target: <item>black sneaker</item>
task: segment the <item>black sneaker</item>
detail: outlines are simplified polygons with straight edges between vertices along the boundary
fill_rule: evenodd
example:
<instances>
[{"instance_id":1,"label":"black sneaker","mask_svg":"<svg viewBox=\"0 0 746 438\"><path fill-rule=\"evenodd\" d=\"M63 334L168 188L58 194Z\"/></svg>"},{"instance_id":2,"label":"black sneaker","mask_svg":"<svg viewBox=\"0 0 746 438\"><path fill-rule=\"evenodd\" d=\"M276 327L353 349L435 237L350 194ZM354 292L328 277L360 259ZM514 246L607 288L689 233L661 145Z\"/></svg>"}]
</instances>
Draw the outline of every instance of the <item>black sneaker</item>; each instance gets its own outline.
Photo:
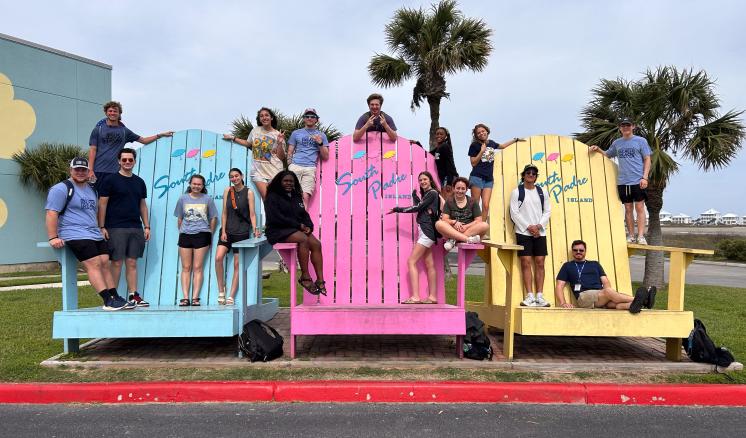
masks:
<instances>
[{"instance_id":1,"label":"black sneaker","mask_svg":"<svg viewBox=\"0 0 746 438\"><path fill-rule=\"evenodd\" d=\"M103 310L109 311L124 310L132 309L137 306L123 299L123 298L117 295L115 296L110 296L105 302L103 306Z\"/></svg>"},{"instance_id":2,"label":"black sneaker","mask_svg":"<svg viewBox=\"0 0 746 438\"><path fill-rule=\"evenodd\" d=\"M648 308L649 309L653 309L655 304L655 300L657 292L657 288L654 286L650 286L652 287L647 288L647 298L644 307Z\"/></svg>"},{"instance_id":3,"label":"black sneaker","mask_svg":"<svg viewBox=\"0 0 746 438\"><path fill-rule=\"evenodd\" d=\"M145 301L136 290L135 292L129 295L129 297L128 301L135 302L136 306L139 307L147 307L150 305L149 302Z\"/></svg>"},{"instance_id":4,"label":"black sneaker","mask_svg":"<svg viewBox=\"0 0 746 438\"><path fill-rule=\"evenodd\" d=\"M644 305L647 301L648 297L648 290L644 287L639 287L636 291L634 298L629 308L629 313L636 314L640 312Z\"/></svg>"}]
</instances>

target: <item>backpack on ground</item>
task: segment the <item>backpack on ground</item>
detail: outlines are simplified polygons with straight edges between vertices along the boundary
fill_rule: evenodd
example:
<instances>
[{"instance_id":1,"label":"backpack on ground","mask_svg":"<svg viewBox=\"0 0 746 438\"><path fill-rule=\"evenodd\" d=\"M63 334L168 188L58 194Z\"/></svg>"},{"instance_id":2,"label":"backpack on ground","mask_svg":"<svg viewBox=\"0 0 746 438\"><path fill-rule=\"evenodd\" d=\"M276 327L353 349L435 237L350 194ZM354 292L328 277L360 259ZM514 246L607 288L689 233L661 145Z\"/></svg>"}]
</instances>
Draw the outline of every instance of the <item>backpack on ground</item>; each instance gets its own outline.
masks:
<instances>
[{"instance_id":1,"label":"backpack on ground","mask_svg":"<svg viewBox=\"0 0 746 438\"><path fill-rule=\"evenodd\" d=\"M492 360L493 355L493 351L490 345L490 341L485 332L483 321L480 320L476 312L466 312L466 333L463 342L464 357L476 360Z\"/></svg>"},{"instance_id":2,"label":"backpack on ground","mask_svg":"<svg viewBox=\"0 0 746 438\"><path fill-rule=\"evenodd\" d=\"M716 347L714 343L707 333L704 325L700 319L694 319L694 328L687 339L683 339L683 345L685 351L692 361L697 362L713 364L722 367L728 367L735 359L731 352L726 347Z\"/></svg>"},{"instance_id":3,"label":"backpack on ground","mask_svg":"<svg viewBox=\"0 0 746 438\"><path fill-rule=\"evenodd\" d=\"M522 205L524 201L525 197L525 187L522 183L518 185L518 194L519 210ZM535 187L540 200L542 211L544 211L544 206L545 200L543 191L540 186L536 185Z\"/></svg>"},{"instance_id":4,"label":"backpack on ground","mask_svg":"<svg viewBox=\"0 0 746 438\"><path fill-rule=\"evenodd\" d=\"M283 339L276 330L261 320L255 319L245 324L241 333L238 338L239 348L245 357L251 362L262 361L266 362L282 356L283 354Z\"/></svg>"}]
</instances>

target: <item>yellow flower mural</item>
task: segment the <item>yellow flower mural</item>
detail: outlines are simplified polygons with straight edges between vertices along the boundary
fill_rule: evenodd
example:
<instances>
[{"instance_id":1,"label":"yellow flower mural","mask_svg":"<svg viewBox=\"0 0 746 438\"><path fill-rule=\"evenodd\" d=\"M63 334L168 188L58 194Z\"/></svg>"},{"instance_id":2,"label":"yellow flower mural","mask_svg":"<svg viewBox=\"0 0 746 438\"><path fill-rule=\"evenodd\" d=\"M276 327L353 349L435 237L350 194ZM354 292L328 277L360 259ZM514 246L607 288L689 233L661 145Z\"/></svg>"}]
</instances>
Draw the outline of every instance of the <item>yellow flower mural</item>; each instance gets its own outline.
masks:
<instances>
[{"instance_id":1,"label":"yellow flower mural","mask_svg":"<svg viewBox=\"0 0 746 438\"><path fill-rule=\"evenodd\" d=\"M24 101L14 99L14 89L12 83L8 77L0 72L0 159L10 159L15 152L20 152L24 150L26 146L26 140L33 132L36 125L36 117L35 112L31 105Z\"/></svg>"}]
</instances>

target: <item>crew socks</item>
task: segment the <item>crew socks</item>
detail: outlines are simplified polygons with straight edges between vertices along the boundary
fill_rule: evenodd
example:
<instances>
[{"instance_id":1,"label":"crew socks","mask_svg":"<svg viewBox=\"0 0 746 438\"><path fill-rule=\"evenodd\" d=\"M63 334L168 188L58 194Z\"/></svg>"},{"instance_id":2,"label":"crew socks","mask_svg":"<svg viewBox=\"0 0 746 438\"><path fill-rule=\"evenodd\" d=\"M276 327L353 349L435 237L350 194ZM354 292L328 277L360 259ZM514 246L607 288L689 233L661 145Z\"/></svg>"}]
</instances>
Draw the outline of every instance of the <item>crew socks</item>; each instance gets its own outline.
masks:
<instances>
[{"instance_id":1,"label":"crew socks","mask_svg":"<svg viewBox=\"0 0 746 438\"><path fill-rule=\"evenodd\" d=\"M527 298L531 301L534 301L534 294L532 292L528 292L527 294Z\"/></svg>"},{"instance_id":2,"label":"crew socks","mask_svg":"<svg viewBox=\"0 0 746 438\"><path fill-rule=\"evenodd\" d=\"M536 297L537 300L542 299L543 299L543 293L541 292L537 292Z\"/></svg>"},{"instance_id":3,"label":"crew socks","mask_svg":"<svg viewBox=\"0 0 746 438\"><path fill-rule=\"evenodd\" d=\"M106 289L99 292L98 293L104 302L105 305L107 301L110 296L110 290L108 289Z\"/></svg>"}]
</instances>

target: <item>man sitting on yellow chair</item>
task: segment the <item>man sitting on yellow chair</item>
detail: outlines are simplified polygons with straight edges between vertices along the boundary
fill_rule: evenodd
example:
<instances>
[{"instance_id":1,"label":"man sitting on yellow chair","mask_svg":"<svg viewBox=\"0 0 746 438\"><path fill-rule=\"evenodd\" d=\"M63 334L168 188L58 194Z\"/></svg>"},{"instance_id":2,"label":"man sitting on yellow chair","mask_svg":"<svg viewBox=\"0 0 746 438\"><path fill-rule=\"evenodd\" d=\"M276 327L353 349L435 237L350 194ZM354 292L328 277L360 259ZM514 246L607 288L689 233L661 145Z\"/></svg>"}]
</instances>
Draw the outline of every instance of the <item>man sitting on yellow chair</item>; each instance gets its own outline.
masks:
<instances>
[{"instance_id":1,"label":"man sitting on yellow chair","mask_svg":"<svg viewBox=\"0 0 746 438\"><path fill-rule=\"evenodd\" d=\"M601 308L627 310L634 314L639 313L643 307L650 309L654 306L656 290L654 287L648 288L640 287L636 292L634 297L614 291L602 267L598 261L585 260L586 244L583 240L574 240L571 246L573 260L564 263L557 275L555 294L559 306L565 308L572 308L576 306L564 300L564 286L569 282L576 299L579 308Z\"/></svg>"}]
</instances>

